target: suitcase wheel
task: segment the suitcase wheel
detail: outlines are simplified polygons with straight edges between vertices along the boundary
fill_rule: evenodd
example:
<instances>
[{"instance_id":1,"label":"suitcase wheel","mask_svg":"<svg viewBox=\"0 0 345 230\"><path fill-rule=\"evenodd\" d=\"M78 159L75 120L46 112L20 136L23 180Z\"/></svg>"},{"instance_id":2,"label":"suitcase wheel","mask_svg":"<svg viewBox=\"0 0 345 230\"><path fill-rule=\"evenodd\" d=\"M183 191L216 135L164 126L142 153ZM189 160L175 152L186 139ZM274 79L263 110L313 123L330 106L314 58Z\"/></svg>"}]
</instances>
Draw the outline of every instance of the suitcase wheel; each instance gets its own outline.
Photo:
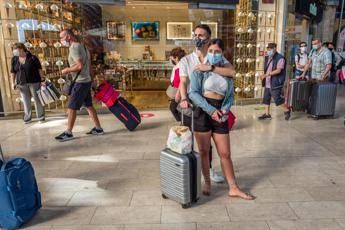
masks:
<instances>
[{"instance_id":1,"label":"suitcase wheel","mask_svg":"<svg viewBox=\"0 0 345 230\"><path fill-rule=\"evenodd\" d=\"M166 195L162 194L162 198L164 199L168 199L168 197Z\"/></svg>"},{"instance_id":2,"label":"suitcase wheel","mask_svg":"<svg viewBox=\"0 0 345 230\"><path fill-rule=\"evenodd\" d=\"M183 209L187 209L187 208L191 207L191 204L189 203L187 204L181 204L181 206Z\"/></svg>"}]
</instances>

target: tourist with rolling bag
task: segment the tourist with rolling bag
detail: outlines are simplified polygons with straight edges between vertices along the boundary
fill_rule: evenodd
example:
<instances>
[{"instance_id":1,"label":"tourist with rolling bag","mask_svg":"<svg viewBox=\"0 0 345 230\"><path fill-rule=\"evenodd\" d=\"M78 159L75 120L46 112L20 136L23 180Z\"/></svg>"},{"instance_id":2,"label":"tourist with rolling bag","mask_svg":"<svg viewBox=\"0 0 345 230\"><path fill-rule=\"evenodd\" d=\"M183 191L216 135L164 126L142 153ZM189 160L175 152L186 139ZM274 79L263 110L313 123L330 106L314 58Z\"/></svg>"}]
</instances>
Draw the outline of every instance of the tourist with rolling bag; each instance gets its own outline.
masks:
<instances>
[{"instance_id":1,"label":"tourist with rolling bag","mask_svg":"<svg viewBox=\"0 0 345 230\"><path fill-rule=\"evenodd\" d=\"M189 208L192 204L197 202L200 196L201 186L201 163L199 154L194 151L194 113L192 109L191 130L186 126L184 126L183 111L182 109L181 116L182 125L173 127L171 128L166 148L161 151L160 158L160 176L162 197L166 199L169 198L181 204L182 208Z\"/></svg>"},{"instance_id":2,"label":"tourist with rolling bag","mask_svg":"<svg viewBox=\"0 0 345 230\"><path fill-rule=\"evenodd\" d=\"M0 229L16 229L31 219L41 207L41 195L38 188L33 167L32 167L31 163L23 158L16 158L6 161L5 159L0 145L0 157L1 155L0 164Z\"/></svg>"}]
</instances>

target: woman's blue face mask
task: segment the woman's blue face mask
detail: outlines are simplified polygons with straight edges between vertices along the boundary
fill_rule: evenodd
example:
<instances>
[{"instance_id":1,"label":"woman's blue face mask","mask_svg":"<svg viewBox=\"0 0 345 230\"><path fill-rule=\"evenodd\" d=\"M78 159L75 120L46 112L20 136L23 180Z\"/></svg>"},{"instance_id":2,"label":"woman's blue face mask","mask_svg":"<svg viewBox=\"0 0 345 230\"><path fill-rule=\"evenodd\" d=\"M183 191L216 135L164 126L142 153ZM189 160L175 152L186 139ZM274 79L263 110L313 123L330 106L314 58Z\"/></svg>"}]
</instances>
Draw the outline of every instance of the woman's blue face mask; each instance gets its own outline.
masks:
<instances>
[{"instance_id":1,"label":"woman's blue face mask","mask_svg":"<svg viewBox=\"0 0 345 230\"><path fill-rule=\"evenodd\" d=\"M212 65L214 65L220 63L222 60L222 54L220 53L212 53L208 52L207 57L208 62Z\"/></svg>"}]
</instances>

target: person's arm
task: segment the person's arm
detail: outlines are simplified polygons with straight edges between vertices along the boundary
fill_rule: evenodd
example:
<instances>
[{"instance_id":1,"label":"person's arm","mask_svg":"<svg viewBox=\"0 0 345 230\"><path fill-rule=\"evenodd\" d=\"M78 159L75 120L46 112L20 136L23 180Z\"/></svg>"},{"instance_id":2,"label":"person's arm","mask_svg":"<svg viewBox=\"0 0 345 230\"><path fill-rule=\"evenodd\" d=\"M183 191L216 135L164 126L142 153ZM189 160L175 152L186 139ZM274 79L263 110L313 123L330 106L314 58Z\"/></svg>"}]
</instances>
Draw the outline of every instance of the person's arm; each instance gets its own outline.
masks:
<instances>
[{"instance_id":1,"label":"person's arm","mask_svg":"<svg viewBox=\"0 0 345 230\"><path fill-rule=\"evenodd\" d=\"M202 96L202 85L204 74L204 73L198 71L194 71L191 77L191 83L190 81L191 86L190 91L188 95L195 105L199 107L204 111L210 115L212 116L212 115L217 109L209 104L206 99Z\"/></svg>"},{"instance_id":2,"label":"person's arm","mask_svg":"<svg viewBox=\"0 0 345 230\"><path fill-rule=\"evenodd\" d=\"M278 61L277 65L276 70L273 71L267 74L272 77L278 76L284 69L285 63L285 62L284 58L282 58Z\"/></svg>"},{"instance_id":3,"label":"person's arm","mask_svg":"<svg viewBox=\"0 0 345 230\"><path fill-rule=\"evenodd\" d=\"M179 86L180 100L180 104L181 108L185 109L188 108L187 93L187 86L188 70L186 60L185 58L182 58L179 64L179 69L180 81ZM176 97L175 98L176 100Z\"/></svg>"},{"instance_id":4,"label":"person's arm","mask_svg":"<svg viewBox=\"0 0 345 230\"><path fill-rule=\"evenodd\" d=\"M324 61L326 65L326 67L324 71L322 73L320 77L320 80L325 80L332 67L332 53L329 51L327 51L327 53L325 55Z\"/></svg>"},{"instance_id":5,"label":"person's arm","mask_svg":"<svg viewBox=\"0 0 345 230\"><path fill-rule=\"evenodd\" d=\"M222 112L226 114L229 113L230 109L233 104L234 93L233 84L232 80L228 80L228 88L222 104L222 109L221 107Z\"/></svg>"},{"instance_id":6,"label":"person's arm","mask_svg":"<svg viewBox=\"0 0 345 230\"><path fill-rule=\"evenodd\" d=\"M16 73L14 69L15 61L15 57L13 57L11 61L11 65L10 76L11 88L14 90L16 87Z\"/></svg>"},{"instance_id":7,"label":"person's arm","mask_svg":"<svg viewBox=\"0 0 345 230\"><path fill-rule=\"evenodd\" d=\"M223 57L223 66L214 66L214 67L213 71L212 70L212 66L208 64L200 64L196 66L195 70L201 71L203 72L207 72L211 71L215 73L222 76L232 78L236 73L235 69L232 64Z\"/></svg>"}]
</instances>

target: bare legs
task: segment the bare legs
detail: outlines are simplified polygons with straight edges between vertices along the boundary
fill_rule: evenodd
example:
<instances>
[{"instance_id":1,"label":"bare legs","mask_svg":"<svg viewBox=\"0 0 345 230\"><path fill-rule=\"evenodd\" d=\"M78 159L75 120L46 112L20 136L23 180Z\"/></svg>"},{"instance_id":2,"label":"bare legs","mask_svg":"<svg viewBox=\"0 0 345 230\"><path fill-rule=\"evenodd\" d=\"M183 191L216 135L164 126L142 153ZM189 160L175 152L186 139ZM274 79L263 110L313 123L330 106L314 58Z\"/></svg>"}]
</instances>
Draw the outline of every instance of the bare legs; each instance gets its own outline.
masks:
<instances>
[{"instance_id":1,"label":"bare legs","mask_svg":"<svg viewBox=\"0 0 345 230\"><path fill-rule=\"evenodd\" d=\"M202 172L205 182L205 184L203 188L203 194L205 195L209 195L210 193L211 186L210 175L210 168L209 153L211 141L211 132L195 132L195 136L198 144L199 152L201 159Z\"/></svg>"},{"instance_id":2,"label":"bare legs","mask_svg":"<svg viewBox=\"0 0 345 230\"><path fill-rule=\"evenodd\" d=\"M233 163L231 158L230 147L230 139L229 134L221 134L213 133L212 136L214 141L216 145L217 151L219 155L221 162L221 166L229 186L230 187L229 196L234 197L238 197L243 199L250 200L254 199L254 197L243 192L238 186L236 182L236 178L235 177Z\"/></svg>"},{"instance_id":3,"label":"bare legs","mask_svg":"<svg viewBox=\"0 0 345 230\"><path fill-rule=\"evenodd\" d=\"M230 139L229 134L219 134L208 132L195 132L195 136L198 144L200 156L201 156L202 172L204 177L205 183L203 190L203 195L210 195L211 186L209 169L210 171L209 162L209 150L211 143L211 136L216 144L217 151L219 155L223 172L224 175L230 187L229 196L234 197L238 197L244 199L251 200L255 198L241 191L236 182L234 171L233 163L231 159L230 148Z\"/></svg>"},{"instance_id":4,"label":"bare legs","mask_svg":"<svg viewBox=\"0 0 345 230\"><path fill-rule=\"evenodd\" d=\"M67 111L68 117L68 124L67 131L72 132L76 118L77 111L72 109L68 109ZM91 106L92 107L87 107L87 112L88 110L89 115L95 124L96 127L99 128L101 127L100 124L97 114L95 109Z\"/></svg>"}]
</instances>

